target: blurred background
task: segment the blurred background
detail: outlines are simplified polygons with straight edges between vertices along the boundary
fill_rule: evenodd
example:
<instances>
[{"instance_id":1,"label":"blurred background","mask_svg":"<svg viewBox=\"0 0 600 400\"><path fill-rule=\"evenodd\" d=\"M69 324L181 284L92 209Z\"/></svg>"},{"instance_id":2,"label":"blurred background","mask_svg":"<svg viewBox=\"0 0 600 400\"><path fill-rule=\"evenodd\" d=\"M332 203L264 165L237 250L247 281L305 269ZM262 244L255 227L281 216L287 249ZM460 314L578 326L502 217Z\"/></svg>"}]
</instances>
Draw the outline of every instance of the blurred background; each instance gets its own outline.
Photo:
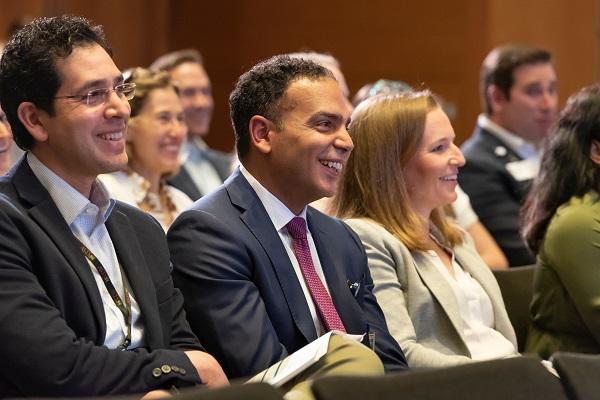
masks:
<instances>
[{"instance_id":1,"label":"blurred background","mask_svg":"<svg viewBox=\"0 0 600 400\"><path fill-rule=\"evenodd\" d=\"M210 147L230 151L234 141L229 121L227 99L238 76L258 61L278 53L311 50L330 53L340 60L352 95L364 84L382 78L402 80L418 88L429 88L441 95L457 109L454 125L460 143L470 136L479 112L478 77L480 64L489 50L504 42L524 42L544 47L553 53L559 81L561 107L569 95L583 86L597 81L599 76L599 40L600 0L430 0L426 1L378 0L363 1L321 0L254 1L232 0L211 1L191 0L0 0L0 39L5 40L14 21L68 13L82 15L103 26L114 50L114 57L118 67L146 66L164 52L193 46L203 54L207 71L212 81L215 109L210 135L206 139Z\"/></svg>"}]
</instances>

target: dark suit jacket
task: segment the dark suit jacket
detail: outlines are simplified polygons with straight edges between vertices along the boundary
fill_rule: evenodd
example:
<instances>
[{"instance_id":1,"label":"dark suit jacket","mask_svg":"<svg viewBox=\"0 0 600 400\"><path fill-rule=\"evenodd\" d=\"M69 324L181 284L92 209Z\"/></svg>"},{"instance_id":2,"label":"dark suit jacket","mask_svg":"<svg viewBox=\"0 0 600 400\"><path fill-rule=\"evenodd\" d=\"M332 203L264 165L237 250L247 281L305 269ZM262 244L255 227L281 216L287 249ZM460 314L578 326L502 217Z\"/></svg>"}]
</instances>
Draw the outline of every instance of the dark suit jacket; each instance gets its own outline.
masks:
<instances>
[{"instance_id":1,"label":"dark suit jacket","mask_svg":"<svg viewBox=\"0 0 600 400\"><path fill-rule=\"evenodd\" d=\"M459 183L462 189L469 195L472 206L481 221L491 234L505 254L511 266L521 266L535 263L535 258L528 248L519 231L520 226L519 219L520 207L532 180L519 181L514 178L506 168L507 163L521 160L521 158L494 135L481 127L477 126L472 137L463 144L461 148L466 159L466 165L461 168L459 175ZM506 151L496 151L498 147L503 147Z\"/></svg>"},{"instance_id":2,"label":"dark suit jacket","mask_svg":"<svg viewBox=\"0 0 600 400\"><path fill-rule=\"evenodd\" d=\"M138 393L174 385L185 386L201 382L195 369L183 352L173 349L202 349L186 322L180 292L174 289L169 269L169 256L165 238L158 223L146 214L118 201L106 225L115 247L119 261L129 281L141 311L147 348L130 351L110 350L102 346L105 337L106 325L102 301L89 264L82 254L75 238L49 194L37 179L24 159L7 175L0 179L0 344L0 397L55 396L85 396L124 393ZM183 367L187 374L172 372L153 377L153 370L164 365Z\"/></svg>"},{"instance_id":3,"label":"dark suit jacket","mask_svg":"<svg viewBox=\"0 0 600 400\"><path fill-rule=\"evenodd\" d=\"M249 376L259 372L317 338L317 333L300 284L281 240L258 197L238 169L225 183L223 187L198 201L175 221L167 235L174 265L173 273L176 286L182 290L190 324L207 350L217 358L230 378ZM348 332L358 334L366 332L367 324L376 335L376 350L388 372L407 368L404 355L389 333L381 310L372 293L373 284L367 265L366 255L358 237L342 222L328 217L309 207L307 219L334 303ZM355 296L348 285L354 282L361 283Z\"/></svg>"},{"instance_id":4,"label":"dark suit jacket","mask_svg":"<svg viewBox=\"0 0 600 400\"><path fill-rule=\"evenodd\" d=\"M209 162L210 162L217 172L223 182L231 174L232 164L232 158L231 154L226 153L212 149L204 149L204 155ZM178 174L168 179L169 183L183 192L193 200L199 199L203 195L194 182L184 166L183 165L180 169Z\"/></svg>"}]
</instances>

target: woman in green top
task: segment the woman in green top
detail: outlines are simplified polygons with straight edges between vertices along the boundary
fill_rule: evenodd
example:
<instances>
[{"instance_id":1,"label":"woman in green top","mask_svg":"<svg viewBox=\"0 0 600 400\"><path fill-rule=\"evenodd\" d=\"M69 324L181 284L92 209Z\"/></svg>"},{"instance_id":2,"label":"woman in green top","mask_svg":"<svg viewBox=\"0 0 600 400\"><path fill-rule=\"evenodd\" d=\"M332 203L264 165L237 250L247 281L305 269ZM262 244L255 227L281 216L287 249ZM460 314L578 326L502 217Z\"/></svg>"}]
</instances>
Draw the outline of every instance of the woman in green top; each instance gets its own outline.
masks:
<instances>
[{"instance_id":1,"label":"woman in green top","mask_svg":"<svg viewBox=\"0 0 600 400\"><path fill-rule=\"evenodd\" d=\"M523 233L530 247L538 256L538 265L534 281L534 294L530 309L532 322L526 348L528 352L537 352L542 358L549 358L555 351L566 351L588 353L600 353L600 204L599 200L600 184L600 86L585 87L570 98L558 121L550 135L542 157L540 172L530 191L523 210Z\"/></svg>"}]
</instances>

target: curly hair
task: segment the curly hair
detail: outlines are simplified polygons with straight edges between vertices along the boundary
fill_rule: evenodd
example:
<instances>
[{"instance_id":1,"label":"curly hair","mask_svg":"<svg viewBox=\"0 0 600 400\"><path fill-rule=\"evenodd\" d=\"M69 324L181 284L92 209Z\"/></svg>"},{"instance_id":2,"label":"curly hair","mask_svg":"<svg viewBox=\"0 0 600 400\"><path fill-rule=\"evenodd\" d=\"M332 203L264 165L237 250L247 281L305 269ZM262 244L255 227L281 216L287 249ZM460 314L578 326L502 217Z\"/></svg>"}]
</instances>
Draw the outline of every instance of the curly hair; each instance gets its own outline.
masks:
<instances>
[{"instance_id":1,"label":"curly hair","mask_svg":"<svg viewBox=\"0 0 600 400\"><path fill-rule=\"evenodd\" d=\"M92 26L88 20L82 17L63 15L65 16L39 18L24 26L15 33L5 47L0 62L0 102L12 127L15 141L19 147L25 150L31 149L34 144L33 138L17 116L17 109L22 102L30 102L53 117L54 113L54 98L62 83L56 67L56 61L69 56L75 48L94 44L98 44L112 56L112 51L109 46L101 26Z\"/></svg>"}]
</instances>

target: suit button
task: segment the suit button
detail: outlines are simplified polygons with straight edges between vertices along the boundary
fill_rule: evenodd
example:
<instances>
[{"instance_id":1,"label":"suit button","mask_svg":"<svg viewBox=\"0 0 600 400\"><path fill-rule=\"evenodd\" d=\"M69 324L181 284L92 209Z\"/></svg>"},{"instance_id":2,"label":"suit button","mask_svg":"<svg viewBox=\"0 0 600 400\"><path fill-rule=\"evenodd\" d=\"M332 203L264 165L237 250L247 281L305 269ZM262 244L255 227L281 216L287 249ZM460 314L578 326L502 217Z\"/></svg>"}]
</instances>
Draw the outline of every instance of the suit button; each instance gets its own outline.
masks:
<instances>
[{"instance_id":1,"label":"suit button","mask_svg":"<svg viewBox=\"0 0 600 400\"><path fill-rule=\"evenodd\" d=\"M186 370L183 368L179 368L179 372L183 375L186 375Z\"/></svg>"},{"instance_id":2,"label":"suit button","mask_svg":"<svg viewBox=\"0 0 600 400\"><path fill-rule=\"evenodd\" d=\"M172 371L178 373L180 372L180 368L178 366L174 365L172 365L171 368Z\"/></svg>"},{"instance_id":3,"label":"suit button","mask_svg":"<svg viewBox=\"0 0 600 400\"><path fill-rule=\"evenodd\" d=\"M172 370L170 366L168 365L162 365L161 367L161 371L165 374L169 374L171 371Z\"/></svg>"},{"instance_id":4,"label":"suit button","mask_svg":"<svg viewBox=\"0 0 600 400\"><path fill-rule=\"evenodd\" d=\"M159 378L162 374L162 372L160 368L155 368L152 370L152 374L155 378Z\"/></svg>"}]
</instances>

